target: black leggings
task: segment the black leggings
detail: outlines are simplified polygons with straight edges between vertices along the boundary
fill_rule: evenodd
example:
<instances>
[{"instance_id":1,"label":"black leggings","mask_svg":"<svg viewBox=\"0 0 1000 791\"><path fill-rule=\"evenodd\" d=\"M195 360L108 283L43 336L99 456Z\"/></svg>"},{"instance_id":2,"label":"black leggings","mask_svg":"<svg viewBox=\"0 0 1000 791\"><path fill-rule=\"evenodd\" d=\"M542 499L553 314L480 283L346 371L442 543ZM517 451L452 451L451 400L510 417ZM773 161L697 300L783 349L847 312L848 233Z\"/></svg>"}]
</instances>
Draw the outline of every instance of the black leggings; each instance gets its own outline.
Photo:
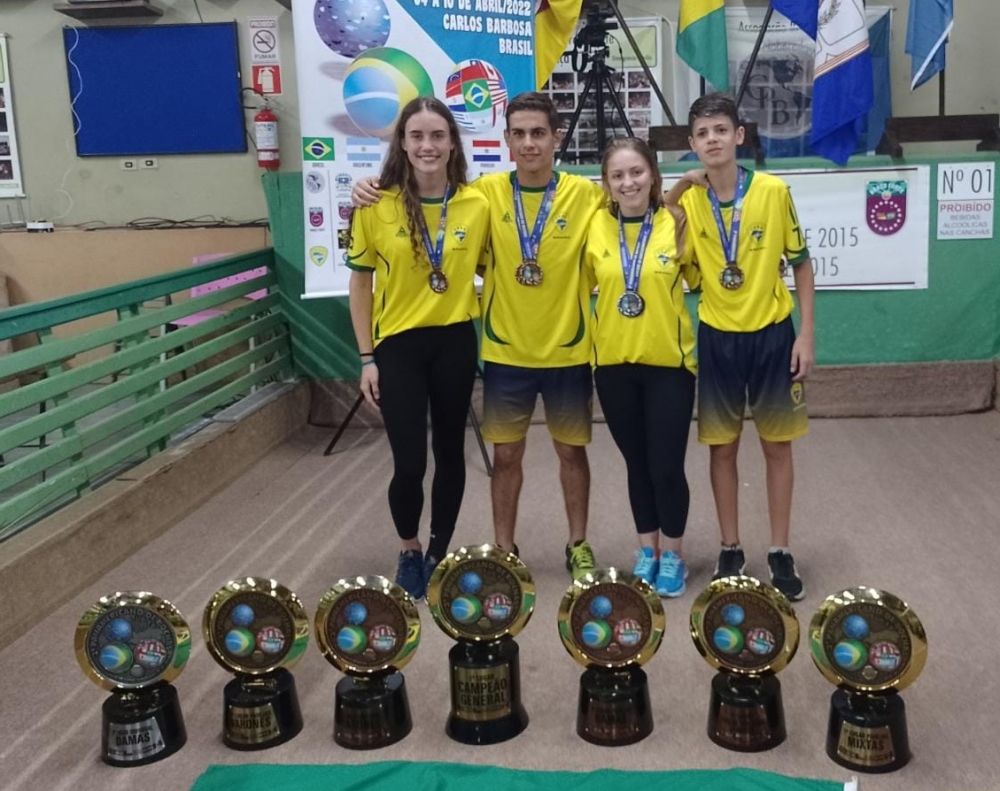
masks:
<instances>
[{"instance_id":1,"label":"black leggings","mask_svg":"<svg viewBox=\"0 0 1000 791\"><path fill-rule=\"evenodd\" d=\"M465 478L464 440L466 424L477 362L477 339L472 321L457 324L413 329L386 338L375 348L375 360L379 370L380 406L393 456L394 473L388 492L390 510L398 534L403 541L416 538L423 505L423 480L427 463L427 413L429 404L435 467L431 495L431 534L427 552L440 560L446 555L464 494Z\"/></svg>"},{"instance_id":2,"label":"black leggings","mask_svg":"<svg viewBox=\"0 0 1000 791\"><path fill-rule=\"evenodd\" d=\"M685 369L637 364L598 366L595 371L596 388L610 432L624 458L627 468L629 497L637 533L650 533L660 529L665 536L678 539L684 535L690 499L684 466L695 391L695 376Z\"/></svg>"}]
</instances>

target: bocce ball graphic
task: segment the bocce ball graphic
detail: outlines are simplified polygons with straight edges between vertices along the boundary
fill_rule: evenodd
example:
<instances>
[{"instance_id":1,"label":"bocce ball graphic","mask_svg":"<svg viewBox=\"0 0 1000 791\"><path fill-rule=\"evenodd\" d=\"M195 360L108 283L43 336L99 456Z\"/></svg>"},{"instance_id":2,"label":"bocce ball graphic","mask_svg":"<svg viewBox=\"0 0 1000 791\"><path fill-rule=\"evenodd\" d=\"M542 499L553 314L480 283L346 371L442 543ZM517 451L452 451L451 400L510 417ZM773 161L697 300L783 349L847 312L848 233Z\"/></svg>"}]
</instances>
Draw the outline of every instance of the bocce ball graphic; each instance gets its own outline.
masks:
<instances>
[{"instance_id":1,"label":"bocce ball graphic","mask_svg":"<svg viewBox=\"0 0 1000 791\"><path fill-rule=\"evenodd\" d=\"M401 50L388 47L379 47L366 51L355 59L346 70L343 85L344 105L351 120L365 133L384 138L390 135L403 107L411 100L420 96L434 96L434 91L431 79L426 71L415 58Z\"/></svg>"},{"instance_id":2,"label":"bocce ball graphic","mask_svg":"<svg viewBox=\"0 0 1000 791\"><path fill-rule=\"evenodd\" d=\"M383 0L317 0L314 9L314 23L318 34L326 46L336 53L348 58L355 58L366 50L384 45L388 38L390 30L390 16Z\"/></svg>"}]
</instances>

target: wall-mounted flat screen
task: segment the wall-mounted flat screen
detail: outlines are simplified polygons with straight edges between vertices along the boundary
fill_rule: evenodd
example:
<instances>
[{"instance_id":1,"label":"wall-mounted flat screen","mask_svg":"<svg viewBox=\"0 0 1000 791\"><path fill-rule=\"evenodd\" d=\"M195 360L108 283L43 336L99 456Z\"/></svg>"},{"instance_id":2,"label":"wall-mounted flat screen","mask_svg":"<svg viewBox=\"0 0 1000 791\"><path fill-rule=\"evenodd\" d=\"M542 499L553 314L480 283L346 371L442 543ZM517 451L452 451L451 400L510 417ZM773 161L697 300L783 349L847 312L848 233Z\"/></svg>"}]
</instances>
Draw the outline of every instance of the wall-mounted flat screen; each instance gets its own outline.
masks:
<instances>
[{"instance_id":1,"label":"wall-mounted flat screen","mask_svg":"<svg viewBox=\"0 0 1000 791\"><path fill-rule=\"evenodd\" d=\"M236 22L174 25L63 28L76 147L79 156L117 156L245 152L247 148L244 113L241 100L241 79Z\"/></svg>"}]
</instances>

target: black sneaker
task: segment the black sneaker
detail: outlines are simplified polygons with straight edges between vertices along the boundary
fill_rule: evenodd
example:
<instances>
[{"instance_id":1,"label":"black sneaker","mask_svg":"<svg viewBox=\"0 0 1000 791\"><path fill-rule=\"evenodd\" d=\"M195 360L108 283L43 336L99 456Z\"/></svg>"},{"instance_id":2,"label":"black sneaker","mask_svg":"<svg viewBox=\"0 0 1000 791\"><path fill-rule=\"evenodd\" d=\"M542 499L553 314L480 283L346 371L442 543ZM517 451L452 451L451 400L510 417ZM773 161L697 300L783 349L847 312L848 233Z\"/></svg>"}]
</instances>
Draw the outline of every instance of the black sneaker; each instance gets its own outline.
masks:
<instances>
[{"instance_id":1,"label":"black sneaker","mask_svg":"<svg viewBox=\"0 0 1000 791\"><path fill-rule=\"evenodd\" d=\"M792 554L781 550L768 553L768 565L770 573L771 584L787 597L791 601L798 601L805 596L804 586L797 572Z\"/></svg>"},{"instance_id":2,"label":"black sneaker","mask_svg":"<svg viewBox=\"0 0 1000 791\"><path fill-rule=\"evenodd\" d=\"M425 593L424 564L422 552L418 550L409 550L399 553L397 570L395 580L396 584L403 588L415 601L421 599Z\"/></svg>"},{"instance_id":3,"label":"black sneaker","mask_svg":"<svg viewBox=\"0 0 1000 791\"><path fill-rule=\"evenodd\" d=\"M440 560L429 554L424 556L423 563L423 577L425 588L429 583L431 577L434 571L440 562Z\"/></svg>"},{"instance_id":4,"label":"black sneaker","mask_svg":"<svg viewBox=\"0 0 1000 791\"><path fill-rule=\"evenodd\" d=\"M719 554L715 571L711 579L716 580L725 577L741 575L745 573L746 567L745 556L742 548L734 548L724 546Z\"/></svg>"}]
</instances>

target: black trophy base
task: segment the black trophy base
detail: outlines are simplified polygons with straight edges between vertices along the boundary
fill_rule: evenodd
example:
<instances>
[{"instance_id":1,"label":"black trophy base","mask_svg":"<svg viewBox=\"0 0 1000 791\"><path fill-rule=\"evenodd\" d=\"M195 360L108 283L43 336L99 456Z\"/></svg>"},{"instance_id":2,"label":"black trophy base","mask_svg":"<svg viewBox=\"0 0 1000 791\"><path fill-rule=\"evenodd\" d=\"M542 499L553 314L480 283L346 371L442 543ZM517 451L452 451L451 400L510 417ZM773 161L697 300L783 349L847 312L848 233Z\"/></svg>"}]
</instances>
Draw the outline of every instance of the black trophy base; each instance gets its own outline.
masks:
<instances>
[{"instance_id":1,"label":"black trophy base","mask_svg":"<svg viewBox=\"0 0 1000 791\"><path fill-rule=\"evenodd\" d=\"M757 676L742 676L726 673L718 673L713 679L707 730L709 738L717 744L727 749L744 752L755 752L770 749L782 743L786 737L784 714L779 680L772 674Z\"/></svg>"},{"instance_id":2,"label":"black trophy base","mask_svg":"<svg viewBox=\"0 0 1000 791\"><path fill-rule=\"evenodd\" d=\"M139 766L159 761L175 753L185 744L187 736L176 689L168 684L160 684L144 690L116 691L102 705L102 761L113 766Z\"/></svg>"},{"instance_id":3,"label":"black trophy base","mask_svg":"<svg viewBox=\"0 0 1000 791\"><path fill-rule=\"evenodd\" d=\"M855 693L839 688L832 694L826 748L827 753L832 760L849 769L871 773L891 772L905 766L911 758L903 699L894 691L876 694Z\"/></svg>"},{"instance_id":4,"label":"black trophy base","mask_svg":"<svg viewBox=\"0 0 1000 791\"><path fill-rule=\"evenodd\" d=\"M400 672L394 672L389 675L375 678L361 678L348 676L340 680L336 686L334 724L334 741L345 748L363 750L385 747L401 740L412 730L412 724L404 677Z\"/></svg>"},{"instance_id":5,"label":"black trophy base","mask_svg":"<svg viewBox=\"0 0 1000 791\"><path fill-rule=\"evenodd\" d=\"M223 741L228 747L238 750L259 750L279 745L290 740L301 731L303 724L293 676L288 670L282 668L261 676L249 676L241 675L226 684L224 691L224 718Z\"/></svg>"},{"instance_id":6,"label":"black trophy base","mask_svg":"<svg viewBox=\"0 0 1000 791\"><path fill-rule=\"evenodd\" d=\"M480 745L499 743L515 737L525 729L528 723L528 716L521 702L520 691L519 648L512 638L504 637L498 640L484 643L459 642L449 651L452 707L446 726L447 735L460 743Z\"/></svg>"},{"instance_id":7,"label":"black trophy base","mask_svg":"<svg viewBox=\"0 0 1000 791\"><path fill-rule=\"evenodd\" d=\"M581 675L577 723L577 734L588 742L605 746L618 746L632 744L645 738L654 730L646 673L638 666L616 670L593 667L589 668Z\"/></svg>"}]
</instances>

